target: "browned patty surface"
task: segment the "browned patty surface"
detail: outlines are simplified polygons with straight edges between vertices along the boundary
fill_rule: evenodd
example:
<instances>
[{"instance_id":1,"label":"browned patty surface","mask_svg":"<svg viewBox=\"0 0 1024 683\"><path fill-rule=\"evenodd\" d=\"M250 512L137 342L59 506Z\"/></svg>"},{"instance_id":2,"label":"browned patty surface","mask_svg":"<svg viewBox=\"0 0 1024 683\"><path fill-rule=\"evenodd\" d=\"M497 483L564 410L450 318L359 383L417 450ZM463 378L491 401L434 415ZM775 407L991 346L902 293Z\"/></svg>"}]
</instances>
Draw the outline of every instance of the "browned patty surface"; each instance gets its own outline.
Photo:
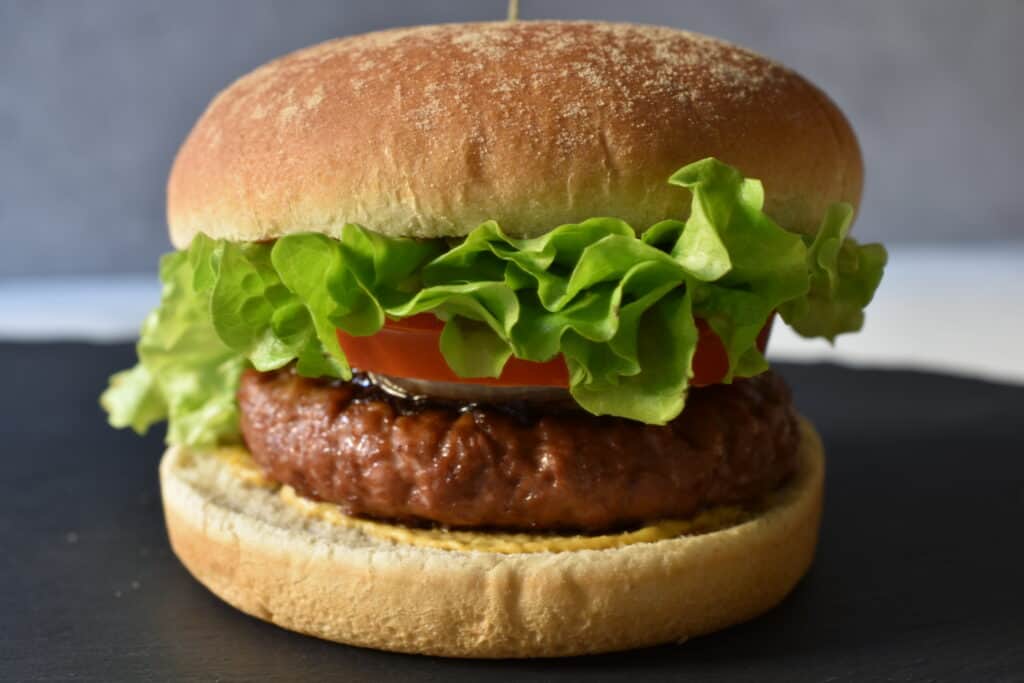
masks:
<instances>
[{"instance_id":1,"label":"browned patty surface","mask_svg":"<svg viewBox=\"0 0 1024 683\"><path fill-rule=\"evenodd\" d=\"M422 402L388 396L358 376L351 382L303 379L288 369L265 373L246 371L238 393L243 435L254 458L271 478L294 487L301 495L338 504L348 514L413 523L434 523L455 528L599 532L658 519L688 517L704 506L752 502L779 485L794 469L798 432L787 386L772 372L735 383L692 390L682 415L664 427L617 418L598 417L574 410L516 409Z\"/></svg>"}]
</instances>

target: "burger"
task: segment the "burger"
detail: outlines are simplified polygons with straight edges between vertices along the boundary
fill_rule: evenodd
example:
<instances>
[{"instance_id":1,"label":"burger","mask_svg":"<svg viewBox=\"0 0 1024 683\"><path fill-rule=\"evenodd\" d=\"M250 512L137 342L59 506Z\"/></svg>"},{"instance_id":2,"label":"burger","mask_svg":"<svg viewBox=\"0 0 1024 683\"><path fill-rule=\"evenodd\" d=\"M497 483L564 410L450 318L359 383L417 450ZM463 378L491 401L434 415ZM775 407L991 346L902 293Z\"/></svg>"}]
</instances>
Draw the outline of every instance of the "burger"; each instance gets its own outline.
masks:
<instances>
[{"instance_id":1,"label":"burger","mask_svg":"<svg viewBox=\"0 0 1024 683\"><path fill-rule=\"evenodd\" d=\"M858 329L883 272L885 250L846 237L861 193L862 161L854 134L835 104L802 77L770 60L716 39L673 29L623 24L542 21L439 25L386 31L329 41L270 62L232 84L210 103L176 156L167 189L169 233L176 248L161 261L162 299L142 327L136 367L114 375L102 399L113 425L142 431L166 419L168 446L159 470L170 545L194 577L233 607L288 629L357 646L446 656L523 657L597 653L685 639L753 618L779 603L809 569L818 535L824 467L821 442L763 356L772 324L787 324L803 335L829 338Z\"/></svg>"}]
</instances>

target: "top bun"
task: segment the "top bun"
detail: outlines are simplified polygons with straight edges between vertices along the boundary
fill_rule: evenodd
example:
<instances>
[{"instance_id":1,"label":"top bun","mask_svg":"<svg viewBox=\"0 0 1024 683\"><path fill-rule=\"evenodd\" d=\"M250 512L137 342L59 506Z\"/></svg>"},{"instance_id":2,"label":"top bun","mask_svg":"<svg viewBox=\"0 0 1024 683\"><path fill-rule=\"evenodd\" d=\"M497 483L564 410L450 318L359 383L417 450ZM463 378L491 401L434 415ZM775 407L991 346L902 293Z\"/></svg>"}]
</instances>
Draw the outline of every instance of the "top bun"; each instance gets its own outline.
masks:
<instances>
[{"instance_id":1,"label":"top bun","mask_svg":"<svg viewBox=\"0 0 1024 683\"><path fill-rule=\"evenodd\" d=\"M389 236L454 237L465 235L484 220L495 219L509 234L529 236L593 216L617 216L640 230L664 219L687 216L690 193L666 182L672 171L710 155L765 183L767 213L786 228L811 233L832 201L859 202L863 166L856 138L839 109L819 90L797 74L761 56L716 39L675 29L625 24L543 21L436 25L379 32L326 42L275 60L236 81L212 101L177 154L168 185L168 217L173 244L183 249L197 233L237 241L267 240L295 232L314 231L336 236L350 221Z\"/></svg>"}]
</instances>

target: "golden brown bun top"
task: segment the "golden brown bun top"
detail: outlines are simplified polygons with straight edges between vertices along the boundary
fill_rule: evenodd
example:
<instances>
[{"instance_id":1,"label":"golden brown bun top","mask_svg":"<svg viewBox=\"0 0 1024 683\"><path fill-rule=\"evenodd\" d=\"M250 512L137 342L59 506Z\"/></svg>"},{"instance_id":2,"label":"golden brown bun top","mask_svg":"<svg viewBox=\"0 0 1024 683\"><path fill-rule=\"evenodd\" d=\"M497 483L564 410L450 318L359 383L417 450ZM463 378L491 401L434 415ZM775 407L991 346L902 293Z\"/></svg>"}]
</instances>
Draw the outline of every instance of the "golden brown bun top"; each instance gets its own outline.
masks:
<instances>
[{"instance_id":1,"label":"golden brown bun top","mask_svg":"<svg viewBox=\"0 0 1024 683\"><path fill-rule=\"evenodd\" d=\"M689 192L667 184L668 175L687 163L712 155L765 183L767 212L787 229L814 231L829 202L860 200L862 163L856 139L843 115L823 93L795 73L767 59L717 39L668 28L622 24L544 21L438 25L385 31L326 42L280 58L239 79L213 100L179 151L168 184L168 216L173 243L184 248L196 233L241 241L270 239L294 232L315 231L336 235L351 221L385 234L432 237L464 235L484 220L495 219L511 234L533 235L593 216L616 216L641 230L660 220L688 214Z\"/></svg>"}]
</instances>

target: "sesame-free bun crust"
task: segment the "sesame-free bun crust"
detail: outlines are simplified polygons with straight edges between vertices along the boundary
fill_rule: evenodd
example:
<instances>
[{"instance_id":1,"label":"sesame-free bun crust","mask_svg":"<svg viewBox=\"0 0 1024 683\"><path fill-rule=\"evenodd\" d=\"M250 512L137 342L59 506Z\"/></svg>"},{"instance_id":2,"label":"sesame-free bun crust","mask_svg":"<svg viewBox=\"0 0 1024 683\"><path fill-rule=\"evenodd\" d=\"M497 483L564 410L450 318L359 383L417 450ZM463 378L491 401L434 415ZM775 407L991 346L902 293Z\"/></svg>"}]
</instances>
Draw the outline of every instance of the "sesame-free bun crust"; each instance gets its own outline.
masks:
<instances>
[{"instance_id":1,"label":"sesame-free bun crust","mask_svg":"<svg viewBox=\"0 0 1024 683\"><path fill-rule=\"evenodd\" d=\"M288 629L343 643L402 652L462 657L537 657L598 653L684 640L753 618L780 602L806 571L814 553L821 512L824 464L820 441L809 423L802 421L801 467L795 477L755 518L720 531L604 550L508 554L441 550L379 540L358 530L319 520L267 489L249 484L217 457L172 446L161 463L161 484L167 524L173 550L193 575L218 596L244 612Z\"/></svg>"},{"instance_id":2,"label":"sesame-free bun crust","mask_svg":"<svg viewBox=\"0 0 1024 683\"><path fill-rule=\"evenodd\" d=\"M837 107L819 90L797 74L761 56L713 38L669 28L610 23L541 21L438 25L378 32L326 42L277 59L236 81L212 101L177 154L168 185L168 216L172 242L183 249L198 232L235 241L265 240L296 232L315 231L337 236L349 221L390 236L447 237L464 235L483 221L494 218L511 235L534 235L593 216L619 216L640 231L662 219L686 216L690 193L665 182L673 171L693 161L712 155L765 183L767 212L785 227L805 232L815 230L829 202L859 202L863 165L854 133Z\"/></svg>"}]
</instances>

